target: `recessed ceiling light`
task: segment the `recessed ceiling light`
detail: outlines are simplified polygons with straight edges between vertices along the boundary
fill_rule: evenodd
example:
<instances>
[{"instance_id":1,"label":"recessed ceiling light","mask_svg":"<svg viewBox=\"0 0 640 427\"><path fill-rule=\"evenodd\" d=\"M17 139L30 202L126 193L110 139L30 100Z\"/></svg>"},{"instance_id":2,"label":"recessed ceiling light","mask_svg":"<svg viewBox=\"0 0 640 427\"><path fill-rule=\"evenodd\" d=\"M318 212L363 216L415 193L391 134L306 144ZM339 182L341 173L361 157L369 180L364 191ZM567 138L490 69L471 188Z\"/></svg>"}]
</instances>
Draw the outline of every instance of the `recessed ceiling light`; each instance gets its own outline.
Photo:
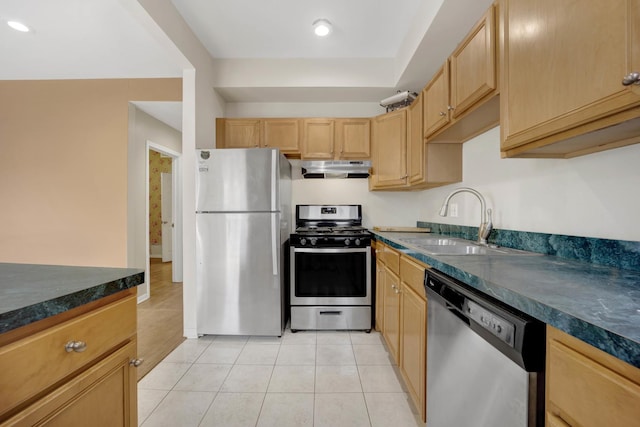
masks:
<instances>
[{"instance_id":1,"label":"recessed ceiling light","mask_svg":"<svg viewBox=\"0 0 640 427\"><path fill-rule=\"evenodd\" d=\"M314 21L312 25L313 25L314 31L317 36L322 37L326 36L330 34L332 30L332 26L330 22L328 20L324 19L319 19L315 21Z\"/></svg>"},{"instance_id":2,"label":"recessed ceiling light","mask_svg":"<svg viewBox=\"0 0 640 427\"><path fill-rule=\"evenodd\" d=\"M16 21L7 21L7 24L12 28L15 30L22 32L28 32L30 31L29 27L28 27L20 22Z\"/></svg>"}]
</instances>

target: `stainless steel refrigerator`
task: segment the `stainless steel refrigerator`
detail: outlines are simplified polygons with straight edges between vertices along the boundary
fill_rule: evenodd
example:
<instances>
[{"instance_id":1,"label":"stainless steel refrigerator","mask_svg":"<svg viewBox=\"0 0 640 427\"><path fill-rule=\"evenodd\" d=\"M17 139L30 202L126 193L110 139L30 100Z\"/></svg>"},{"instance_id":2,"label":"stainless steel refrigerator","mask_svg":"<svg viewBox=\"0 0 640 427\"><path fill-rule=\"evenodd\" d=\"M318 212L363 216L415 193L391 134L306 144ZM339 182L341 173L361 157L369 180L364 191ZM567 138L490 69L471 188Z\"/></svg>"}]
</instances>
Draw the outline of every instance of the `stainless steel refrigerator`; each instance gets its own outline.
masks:
<instances>
[{"instance_id":1,"label":"stainless steel refrigerator","mask_svg":"<svg viewBox=\"0 0 640 427\"><path fill-rule=\"evenodd\" d=\"M280 336L285 326L285 274L286 246L291 230L291 165L278 149L215 149L197 151L198 168L196 184L197 204L196 218L197 304L197 334Z\"/></svg>"}]
</instances>

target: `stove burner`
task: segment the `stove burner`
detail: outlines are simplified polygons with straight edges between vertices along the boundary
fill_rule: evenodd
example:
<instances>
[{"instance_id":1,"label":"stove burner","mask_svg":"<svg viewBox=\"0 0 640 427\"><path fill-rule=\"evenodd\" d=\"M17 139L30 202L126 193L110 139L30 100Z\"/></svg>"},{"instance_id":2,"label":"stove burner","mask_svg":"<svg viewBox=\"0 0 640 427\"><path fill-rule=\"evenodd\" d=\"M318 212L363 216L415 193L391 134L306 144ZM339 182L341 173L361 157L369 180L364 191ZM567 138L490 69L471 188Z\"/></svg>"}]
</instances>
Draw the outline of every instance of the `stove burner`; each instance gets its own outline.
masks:
<instances>
[{"instance_id":1,"label":"stove burner","mask_svg":"<svg viewBox=\"0 0 640 427\"><path fill-rule=\"evenodd\" d=\"M335 248L350 247L365 247L371 245L371 233L361 225L361 205L338 205L334 206L316 205L296 205L296 222L297 228L290 238L290 242L293 247Z\"/></svg>"}]
</instances>

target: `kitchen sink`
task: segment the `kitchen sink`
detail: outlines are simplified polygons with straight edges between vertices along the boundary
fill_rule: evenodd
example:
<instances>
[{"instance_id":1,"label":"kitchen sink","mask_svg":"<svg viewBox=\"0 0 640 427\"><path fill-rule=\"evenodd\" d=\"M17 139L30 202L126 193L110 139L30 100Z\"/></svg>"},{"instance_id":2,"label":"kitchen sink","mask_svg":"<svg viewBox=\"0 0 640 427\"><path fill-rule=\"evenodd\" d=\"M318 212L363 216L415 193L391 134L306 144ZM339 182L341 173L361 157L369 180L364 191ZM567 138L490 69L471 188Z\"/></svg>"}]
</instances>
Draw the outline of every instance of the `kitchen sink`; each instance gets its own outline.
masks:
<instances>
[{"instance_id":1,"label":"kitchen sink","mask_svg":"<svg viewBox=\"0 0 640 427\"><path fill-rule=\"evenodd\" d=\"M399 239L403 242L418 246L428 246L461 245L468 245L468 242L459 239L445 238L434 238L431 237L427 238L405 238Z\"/></svg>"},{"instance_id":2,"label":"kitchen sink","mask_svg":"<svg viewBox=\"0 0 640 427\"><path fill-rule=\"evenodd\" d=\"M523 256L540 255L540 254L521 250L491 245L487 246L483 246L467 240L455 238L446 238L420 237L418 238L401 238L400 241L410 246L412 246L430 255L519 255Z\"/></svg>"},{"instance_id":3,"label":"kitchen sink","mask_svg":"<svg viewBox=\"0 0 640 427\"><path fill-rule=\"evenodd\" d=\"M540 254L509 248L472 245L439 246L426 246L419 246L425 252L432 255L540 255Z\"/></svg>"}]
</instances>

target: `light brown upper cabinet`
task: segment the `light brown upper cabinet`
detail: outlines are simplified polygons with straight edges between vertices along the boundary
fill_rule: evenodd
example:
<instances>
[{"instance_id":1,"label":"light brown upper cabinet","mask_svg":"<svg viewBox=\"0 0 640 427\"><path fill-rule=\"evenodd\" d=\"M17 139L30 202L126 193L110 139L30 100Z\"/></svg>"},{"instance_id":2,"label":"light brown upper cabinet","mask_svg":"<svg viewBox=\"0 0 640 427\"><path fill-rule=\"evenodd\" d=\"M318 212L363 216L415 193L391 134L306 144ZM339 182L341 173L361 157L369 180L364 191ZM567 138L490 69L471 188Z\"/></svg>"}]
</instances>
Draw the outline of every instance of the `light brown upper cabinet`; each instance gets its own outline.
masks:
<instances>
[{"instance_id":1,"label":"light brown upper cabinet","mask_svg":"<svg viewBox=\"0 0 640 427\"><path fill-rule=\"evenodd\" d=\"M373 122L373 166L369 184L370 190L415 190L439 186L461 181L462 177L462 146L458 143L425 144L423 136L423 95L420 95L409 107L376 117Z\"/></svg>"},{"instance_id":2,"label":"light brown upper cabinet","mask_svg":"<svg viewBox=\"0 0 640 427\"><path fill-rule=\"evenodd\" d=\"M261 127L260 120L254 119L217 119L216 123L217 143L219 147L230 148L255 148L260 147L260 131Z\"/></svg>"},{"instance_id":3,"label":"light brown upper cabinet","mask_svg":"<svg viewBox=\"0 0 640 427\"><path fill-rule=\"evenodd\" d=\"M406 166L406 145L407 137L406 124L407 108L380 115L372 119L372 172L369 178L369 190L383 189L390 187L405 186L407 177Z\"/></svg>"},{"instance_id":4,"label":"light brown upper cabinet","mask_svg":"<svg viewBox=\"0 0 640 427\"><path fill-rule=\"evenodd\" d=\"M499 101L497 97L498 91L496 41L496 6L491 6L422 91L425 98L424 119L424 133L428 142L441 142L458 143L463 142L499 124Z\"/></svg>"},{"instance_id":5,"label":"light brown upper cabinet","mask_svg":"<svg viewBox=\"0 0 640 427\"><path fill-rule=\"evenodd\" d=\"M303 137L301 158L306 159L354 159L361 160L370 158L370 119L364 118L324 119L303 119Z\"/></svg>"},{"instance_id":6,"label":"light brown upper cabinet","mask_svg":"<svg viewBox=\"0 0 640 427\"><path fill-rule=\"evenodd\" d=\"M253 119L233 119L217 118L216 123L216 140L217 148L255 148L264 147L279 148L283 154L295 157L300 155L301 124L301 120L293 118Z\"/></svg>"},{"instance_id":7,"label":"light brown upper cabinet","mask_svg":"<svg viewBox=\"0 0 640 427\"><path fill-rule=\"evenodd\" d=\"M334 120L328 119L303 119L303 140L301 157L304 159L333 159L335 156L334 152L335 138L334 128L335 126Z\"/></svg>"},{"instance_id":8,"label":"light brown upper cabinet","mask_svg":"<svg viewBox=\"0 0 640 427\"><path fill-rule=\"evenodd\" d=\"M424 116L423 120L425 137L429 137L444 126L449 123L450 119L449 94L449 63L448 59L443 66L438 71L424 89L422 93L424 100Z\"/></svg>"},{"instance_id":9,"label":"light brown upper cabinet","mask_svg":"<svg viewBox=\"0 0 640 427\"><path fill-rule=\"evenodd\" d=\"M282 153L294 155L300 153L301 125L301 120L297 119L277 118L272 119L262 119L262 131L261 138L263 147L275 148L279 148Z\"/></svg>"},{"instance_id":10,"label":"light brown upper cabinet","mask_svg":"<svg viewBox=\"0 0 640 427\"><path fill-rule=\"evenodd\" d=\"M338 156L342 159L352 159L356 160L363 159L368 159L371 157L370 146L370 119L366 118L341 118L335 120L335 140Z\"/></svg>"},{"instance_id":11,"label":"light brown upper cabinet","mask_svg":"<svg viewBox=\"0 0 640 427\"><path fill-rule=\"evenodd\" d=\"M559 2L552 0L504 0L501 6L502 55L501 124L502 155L508 157L552 157L567 158L640 142L640 88L637 84L623 85L623 79L633 73L640 73L640 3L636 0L587 0L573 3Z\"/></svg>"}]
</instances>

